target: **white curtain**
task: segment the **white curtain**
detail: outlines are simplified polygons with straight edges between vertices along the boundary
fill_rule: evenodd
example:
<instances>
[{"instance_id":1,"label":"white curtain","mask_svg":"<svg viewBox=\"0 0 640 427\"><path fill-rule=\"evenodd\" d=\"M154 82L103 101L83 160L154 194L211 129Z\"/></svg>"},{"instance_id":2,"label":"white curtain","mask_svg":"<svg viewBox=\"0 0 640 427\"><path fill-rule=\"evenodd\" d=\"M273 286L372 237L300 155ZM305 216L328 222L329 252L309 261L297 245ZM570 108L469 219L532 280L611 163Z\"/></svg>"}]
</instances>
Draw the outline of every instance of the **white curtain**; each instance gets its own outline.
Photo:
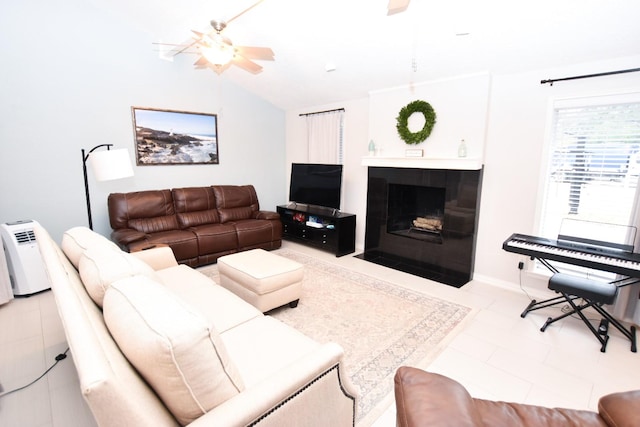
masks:
<instances>
[{"instance_id":1,"label":"white curtain","mask_svg":"<svg viewBox=\"0 0 640 427\"><path fill-rule=\"evenodd\" d=\"M342 163L342 138L343 110L332 111L310 114L306 116L308 141L308 161L311 163L320 163L333 164Z\"/></svg>"}]
</instances>

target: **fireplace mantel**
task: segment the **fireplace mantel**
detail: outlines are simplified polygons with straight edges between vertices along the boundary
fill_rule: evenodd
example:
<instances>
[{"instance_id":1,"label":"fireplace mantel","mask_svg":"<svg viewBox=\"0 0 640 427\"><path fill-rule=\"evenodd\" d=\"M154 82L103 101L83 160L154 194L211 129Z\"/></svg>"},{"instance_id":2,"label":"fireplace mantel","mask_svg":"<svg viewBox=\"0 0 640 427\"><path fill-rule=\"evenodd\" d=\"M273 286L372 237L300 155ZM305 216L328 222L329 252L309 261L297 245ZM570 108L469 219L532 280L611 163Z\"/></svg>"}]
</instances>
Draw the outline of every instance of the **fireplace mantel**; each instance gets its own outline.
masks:
<instances>
[{"instance_id":1,"label":"fireplace mantel","mask_svg":"<svg viewBox=\"0 0 640 427\"><path fill-rule=\"evenodd\" d=\"M437 158L415 157L393 157L371 156L366 156L362 158L362 165L372 167L412 168L425 169L456 170L478 170L482 169L482 160L475 158Z\"/></svg>"}]
</instances>

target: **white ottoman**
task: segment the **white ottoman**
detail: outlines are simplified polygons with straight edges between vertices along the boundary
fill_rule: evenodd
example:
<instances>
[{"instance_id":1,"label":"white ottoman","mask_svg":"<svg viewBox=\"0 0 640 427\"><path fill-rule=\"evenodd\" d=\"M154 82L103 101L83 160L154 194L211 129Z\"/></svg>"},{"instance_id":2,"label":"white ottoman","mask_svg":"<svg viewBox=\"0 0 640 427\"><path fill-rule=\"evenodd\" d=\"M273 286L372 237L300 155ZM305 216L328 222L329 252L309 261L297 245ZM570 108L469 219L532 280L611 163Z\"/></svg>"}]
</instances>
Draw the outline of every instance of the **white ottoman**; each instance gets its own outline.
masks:
<instances>
[{"instance_id":1,"label":"white ottoman","mask_svg":"<svg viewBox=\"0 0 640 427\"><path fill-rule=\"evenodd\" d=\"M302 265L296 262L261 249L254 249L220 257L217 261L221 285L251 304L263 312L288 304L292 308L297 306L301 293L304 270Z\"/></svg>"}]
</instances>

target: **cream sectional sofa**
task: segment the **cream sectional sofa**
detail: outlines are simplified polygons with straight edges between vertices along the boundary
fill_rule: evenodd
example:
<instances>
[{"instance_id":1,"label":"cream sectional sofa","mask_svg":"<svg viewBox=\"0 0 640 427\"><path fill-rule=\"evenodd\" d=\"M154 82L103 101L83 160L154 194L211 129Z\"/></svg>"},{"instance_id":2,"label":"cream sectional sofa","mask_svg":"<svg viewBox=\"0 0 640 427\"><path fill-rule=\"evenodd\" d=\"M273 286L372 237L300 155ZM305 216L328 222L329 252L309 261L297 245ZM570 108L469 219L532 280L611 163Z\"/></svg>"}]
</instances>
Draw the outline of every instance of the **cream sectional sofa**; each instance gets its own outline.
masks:
<instances>
[{"instance_id":1,"label":"cream sectional sofa","mask_svg":"<svg viewBox=\"0 0 640 427\"><path fill-rule=\"evenodd\" d=\"M188 266L178 265L170 248L160 247L130 254L122 251L110 241L84 227L76 227L65 232L59 247L43 227L35 230L52 285L52 289L77 371L83 395L99 426L246 426L353 426L355 417L355 392L343 370L343 349L335 343L321 344L260 311Z\"/></svg>"}]
</instances>

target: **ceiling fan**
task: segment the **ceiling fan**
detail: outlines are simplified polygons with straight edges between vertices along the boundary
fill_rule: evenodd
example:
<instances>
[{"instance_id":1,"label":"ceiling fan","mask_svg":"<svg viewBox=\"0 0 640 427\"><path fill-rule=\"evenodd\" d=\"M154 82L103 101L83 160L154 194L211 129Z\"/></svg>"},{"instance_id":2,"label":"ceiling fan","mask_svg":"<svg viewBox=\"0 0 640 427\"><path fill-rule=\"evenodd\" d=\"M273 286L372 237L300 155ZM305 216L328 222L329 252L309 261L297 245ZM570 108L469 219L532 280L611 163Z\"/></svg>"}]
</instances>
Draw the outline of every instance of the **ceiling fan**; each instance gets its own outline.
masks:
<instances>
[{"instance_id":1,"label":"ceiling fan","mask_svg":"<svg viewBox=\"0 0 640 427\"><path fill-rule=\"evenodd\" d=\"M389 0L388 7L388 11L387 15L390 15L405 11L407 8L409 4L410 0Z\"/></svg>"},{"instance_id":2,"label":"ceiling fan","mask_svg":"<svg viewBox=\"0 0 640 427\"><path fill-rule=\"evenodd\" d=\"M202 32L191 30L195 36L183 44L177 45L168 53L169 57L184 53L191 54L199 54L200 56L193 66L198 69L209 68L220 74L233 64L253 74L259 74L263 68L252 60L274 60L274 53L269 47L243 46L235 46L230 39L222 34L230 23L263 1L259 1L227 21L211 20L212 31Z\"/></svg>"}]
</instances>

